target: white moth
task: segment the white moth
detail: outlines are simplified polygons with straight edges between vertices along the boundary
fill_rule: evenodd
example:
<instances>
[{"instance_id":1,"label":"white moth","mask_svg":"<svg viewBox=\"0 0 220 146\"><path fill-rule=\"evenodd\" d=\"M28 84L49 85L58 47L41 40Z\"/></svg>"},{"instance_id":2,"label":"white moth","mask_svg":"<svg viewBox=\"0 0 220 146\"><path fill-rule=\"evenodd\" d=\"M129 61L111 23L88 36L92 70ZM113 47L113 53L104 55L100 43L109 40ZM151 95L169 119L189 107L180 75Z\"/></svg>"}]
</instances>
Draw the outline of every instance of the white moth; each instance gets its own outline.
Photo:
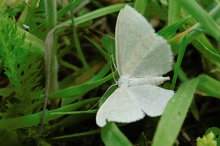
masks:
<instances>
[{"instance_id":1,"label":"white moth","mask_svg":"<svg viewBox=\"0 0 220 146\"><path fill-rule=\"evenodd\" d=\"M162 75L170 71L172 66L173 56L169 44L161 37L157 35L152 27L143 16L136 11L130 6L126 5L124 9L120 10L117 20L116 27L116 32L115 36L116 44L116 57L118 72L120 77L118 81L118 87L102 105L99 109L96 116L96 121L97 125L101 127L105 126L107 121L115 122L128 123L136 121L142 119L146 115L153 117L161 115L163 112L167 103L174 93L173 91L164 89L157 86L170 78L168 77L162 77Z\"/></svg>"},{"instance_id":2,"label":"white moth","mask_svg":"<svg viewBox=\"0 0 220 146\"><path fill-rule=\"evenodd\" d=\"M27 26L29 25L23 24L23 26L25 29L29 29L31 27Z\"/></svg>"}]
</instances>

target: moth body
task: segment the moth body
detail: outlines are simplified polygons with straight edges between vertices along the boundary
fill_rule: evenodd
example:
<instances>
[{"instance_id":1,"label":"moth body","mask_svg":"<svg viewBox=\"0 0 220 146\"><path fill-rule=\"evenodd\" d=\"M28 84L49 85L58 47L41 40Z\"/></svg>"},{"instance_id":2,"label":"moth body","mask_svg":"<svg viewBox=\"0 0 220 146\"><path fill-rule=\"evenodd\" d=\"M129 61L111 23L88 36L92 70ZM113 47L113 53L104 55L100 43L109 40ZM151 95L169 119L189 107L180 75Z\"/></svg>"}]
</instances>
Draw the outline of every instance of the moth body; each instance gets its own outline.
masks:
<instances>
[{"instance_id":1,"label":"moth body","mask_svg":"<svg viewBox=\"0 0 220 146\"><path fill-rule=\"evenodd\" d=\"M128 75L124 75L120 77L118 81L118 87L121 88L127 87L138 86L147 84L154 85L159 85L163 83L165 81L171 79L168 77L164 77L160 76L154 77L129 77Z\"/></svg>"}]
</instances>

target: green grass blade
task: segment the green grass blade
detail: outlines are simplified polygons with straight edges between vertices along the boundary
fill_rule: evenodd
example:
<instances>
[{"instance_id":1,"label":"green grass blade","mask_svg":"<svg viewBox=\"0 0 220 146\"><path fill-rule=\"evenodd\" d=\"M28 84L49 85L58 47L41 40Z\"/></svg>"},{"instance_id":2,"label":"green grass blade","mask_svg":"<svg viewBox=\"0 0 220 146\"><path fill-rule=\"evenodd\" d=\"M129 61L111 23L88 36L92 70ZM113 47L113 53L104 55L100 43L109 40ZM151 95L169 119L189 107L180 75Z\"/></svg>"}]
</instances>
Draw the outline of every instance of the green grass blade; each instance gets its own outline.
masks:
<instances>
[{"instance_id":1,"label":"green grass blade","mask_svg":"<svg viewBox=\"0 0 220 146\"><path fill-rule=\"evenodd\" d=\"M211 96L215 97L220 99L220 82L207 75L203 75L199 76L199 83L197 88L199 91Z\"/></svg>"},{"instance_id":2,"label":"green grass blade","mask_svg":"<svg viewBox=\"0 0 220 146\"><path fill-rule=\"evenodd\" d=\"M154 137L152 146L169 146L173 145L174 142L177 137L185 118L188 110L190 106L194 94L199 81L200 80L196 78L186 83L182 84L178 90L168 103L159 123Z\"/></svg>"},{"instance_id":3,"label":"green grass blade","mask_svg":"<svg viewBox=\"0 0 220 146\"><path fill-rule=\"evenodd\" d=\"M80 59L86 71L87 71L93 78L94 74L90 68L84 56L83 52L81 48L79 39L77 33L75 22L75 18L74 17L72 9L71 11L71 19L73 31L71 32L73 32L73 36L76 49Z\"/></svg>"},{"instance_id":4,"label":"green grass blade","mask_svg":"<svg viewBox=\"0 0 220 146\"><path fill-rule=\"evenodd\" d=\"M81 111L77 111L63 112L55 112L50 114L54 115L52 114L56 115L54 114L60 115L64 115L64 114L68 115L66 114L71 115L72 115L76 114L74 115L78 114L82 114L95 113L98 111L96 109L94 110Z\"/></svg>"},{"instance_id":5,"label":"green grass blade","mask_svg":"<svg viewBox=\"0 0 220 146\"><path fill-rule=\"evenodd\" d=\"M76 86L68 88L61 90L58 91L50 95L49 94L49 98L63 98L72 96L80 94L85 93L97 87L111 79L112 79L113 74L112 76L112 74L104 78L103 79L88 83L86 83Z\"/></svg>"},{"instance_id":6,"label":"green grass blade","mask_svg":"<svg viewBox=\"0 0 220 146\"><path fill-rule=\"evenodd\" d=\"M183 68L179 68L178 75L178 79L183 83L187 82L189 80L186 74L182 69ZM174 63L173 68L174 71L176 67L176 63Z\"/></svg>"},{"instance_id":7,"label":"green grass blade","mask_svg":"<svg viewBox=\"0 0 220 146\"><path fill-rule=\"evenodd\" d=\"M148 3L148 0L142 1L144 0L136 0L134 6L134 7L138 12L144 16L145 14Z\"/></svg>"},{"instance_id":8,"label":"green grass blade","mask_svg":"<svg viewBox=\"0 0 220 146\"><path fill-rule=\"evenodd\" d=\"M173 24L166 27L166 28L162 29L157 33L165 38L169 37L170 36L171 36L176 33L177 29L179 29L182 25L186 23L186 21L192 16L187 16L189 17L186 17L182 19L181 19Z\"/></svg>"},{"instance_id":9,"label":"green grass blade","mask_svg":"<svg viewBox=\"0 0 220 146\"><path fill-rule=\"evenodd\" d=\"M60 10L58 11L57 16L59 18L60 18L68 13L68 11L73 10L71 9L75 9L73 8L78 5L79 3L80 5L81 0L76 0L72 1L66 6Z\"/></svg>"},{"instance_id":10,"label":"green grass blade","mask_svg":"<svg viewBox=\"0 0 220 146\"><path fill-rule=\"evenodd\" d=\"M101 133L102 139L106 146L132 146L132 144L127 138L119 129L116 125L115 123L108 123L104 128L103 126Z\"/></svg>"},{"instance_id":11,"label":"green grass blade","mask_svg":"<svg viewBox=\"0 0 220 146\"><path fill-rule=\"evenodd\" d=\"M101 53L99 54L103 54L101 55L108 59L109 58L109 54L104 51L100 46L98 43L91 39L87 37L84 37L93 45L94 45L95 48L97 48L97 50Z\"/></svg>"},{"instance_id":12,"label":"green grass blade","mask_svg":"<svg viewBox=\"0 0 220 146\"><path fill-rule=\"evenodd\" d=\"M84 15L80 16L76 18L75 19L75 25L79 25L92 20L100 17L105 16L112 13L117 12L127 4L122 3L121 4L117 4L102 8L93 11ZM66 23L64 24L71 24L71 20L67 20L69 21L66 21L60 24Z\"/></svg>"},{"instance_id":13,"label":"green grass blade","mask_svg":"<svg viewBox=\"0 0 220 146\"><path fill-rule=\"evenodd\" d=\"M171 89L174 89L178 75L182 61L183 57L185 53L186 47L186 37L184 36L182 40L182 41L179 52L176 65L175 64L174 75L172 81Z\"/></svg>"},{"instance_id":14,"label":"green grass blade","mask_svg":"<svg viewBox=\"0 0 220 146\"><path fill-rule=\"evenodd\" d=\"M169 19L168 17L168 23L172 25L173 24L177 22L175 21L177 21L181 18L180 15L180 9L181 11L180 6L178 3L178 1L174 0L170 0L168 1L169 5L168 13L169 15L168 14Z\"/></svg>"},{"instance_id":15,"label":"green grass blade","mask_svg":"<svg viewBox=\"0 0 220 146\"><path fill-rule=\"evenodd\" d=\"M206 11L200 6L199 5L195 0L180 0L179 3L182 7L200 23L206 30L206 32L207 32L219 41L220 41L220 26L214 21L212 17L210 17Z\"/></svg>"},{"instance_id":16,"label":"green grass blade","mask_svg":"<svg viewBox=\"0 0 220 146\"><path fill-rule=\"evenodd\" d=\"M60 142L61 141L74 138L75 137L79 137L92 135L100 133L100 129L95 129L97 130L92 130L87 132L83 132L74 134L67 135L55 137L50 139L50 140L54 140L52 141L56 140Z\"/></svg>"},{"instance_id":17,"label":"green grass blade","mask_svg":"<svg viewBox=\"0 0 220 146\"><path fill-rule=\"evenodd\" d=\"M29 46L30 42L32 46L31 48L30 46L30 51L34 53L41 54L39 55L44 56L45 52L45 44L41 39L34 35L33 35L30 33L26 31L19 27L18 26L17 32L22 35L22 34L26 34L25 45L25 46Z\"/></svg>"},{"instance_id":18,"label":"green grass blade","mask_svg":"<svg viewBox=\"0 0 220 146\"><path fill-rule=\"evenodd\" d=\"M214 61L215 62L220 62L220 56L215 49L215 51L212 50L213 47L208 44L210 43L205 43L204 41L200 39L202 37L198 37L198 39L196 39L193 41L193 45L197 48L197 50L201 52L203 56L209 59Z\"/></svg>"},{"instance_id":19,"label":"green grass blade","mask_svg":"<svg viewBox=\"0 0 220 146\"><path fill-rule=\"evenodd\" d=\"M25 116L16 117L16 118L5 119L1 119L0 122L0 129L14 129L27 127L34 126L38 125L40 122L40 118L42 114L42 112L40 112L38 113ZM99 99L97 98L91 98L86 100L85 100L72 104L65 106L62 107L54 110L46 111L45 114L45 118L44 122L45 124L50 121L58 118L62 116L63 115L53 114L51 113L63 112L67 112L72 111L89 104L92 102L95 102ZM92 112L91 114L93 114Z\"/></svg>"}]
</instances>

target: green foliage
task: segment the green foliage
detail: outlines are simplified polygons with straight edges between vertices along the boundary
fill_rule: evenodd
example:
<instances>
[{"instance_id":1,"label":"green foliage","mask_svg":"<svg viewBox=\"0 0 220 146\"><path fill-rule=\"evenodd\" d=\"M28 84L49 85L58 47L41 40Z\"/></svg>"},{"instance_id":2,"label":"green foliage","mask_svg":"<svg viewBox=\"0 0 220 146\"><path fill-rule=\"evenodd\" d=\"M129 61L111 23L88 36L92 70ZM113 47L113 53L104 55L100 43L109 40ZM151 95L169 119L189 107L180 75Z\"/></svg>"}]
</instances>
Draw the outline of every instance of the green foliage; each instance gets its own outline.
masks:
<instances>
[{"instance_id":1,"label":"green foliage","mask_svg":"<svg viewBox=\"0 0 220 146\"><path fill-rule=\"evenodd\" d=\"M132 144L127 138L118 128L114 123L109 123L104 127L103 128L101 134L102 135L102 139L106 146L113 146L113 145L117 146L121 146L125 145L128 146L132 146Z\"/></svg>"},{"instance_id":2,"label":"green foliage","mask_svg":"<svg viewBox=\"0 0 220 146\"><path fill-rule=\"evenodd\" d=\"M18 1L6 1L0 0L0 69L1 73L0 94L3 98L0 102L0 145L35 145L39 135L39 126L42 116L42 110L45 82L47 81L49 86L45 86L48 92L49 102L45 104L43 130L40 145L53 145L57 144L64 145L110 145L144 145L171 146L179 139L178 135L184 127L184 123L191 115L186 113L192 113L197 122L203 122L204 118L199 116L205 111L197 107L204 107L204 96L208 97L209 102L213 96L219 101L220 95L220 77L219 72L220 68L220 56L218 48L219 39L220 5L214 0L205 1L201 0L182 0L178 1L172 0L146 1L138 0L134 2L113 4L108 6L101 1L93 0L87 5L85 1L79 0L63 3L57 1L56 6L44 0ZM155 22L157 33L165 38L171 46L173 52L177 59L173 67L172 88L177 91L168 104L161 118L153 118L147 117L135 128L127 128L139 122L128 125L119 125L119 129L115 123L110 123L101 129L95 125L95 114L102 102L114 91L116 87L108 89L109 86L115 83L113 78L117 77L117 73L111 70L112 64L111 59L115 58L114 30L115 26L113 22L117 17L117 12L127 4L133 6L151 22ZM217 145L214 140L218 141L219 129L210 128L207 132L213 131L204 137L196 139L199 146ZM195 49L199 57L191 59L190 55ZM193 65L196 60L201 60L201 65ZM201 71L194 75L198 66ZM57 86L56 90L50 90L53 86ZM200 98L199 106L197 100L197 94ZM128 137L129 133L132 133L132 138ZM46 65L46 74L43 70ZM6 80L6 85L1 83ZM171 84L167 82L168 88ZM139 126L142 130L137 130ZM214 116L219 114L211 114Z\"/></svg>"},{"instance_id":3,"label":"green foliage","mask_svg":"<svg viewBox=\"0 0 220 146\"><path fill-rule=\"evenodd\" d=\"M205 135L207 135L211 133L211 131L214 135L213 141L214 139L217 143L218 146L220 143L220 136L219 138L220 133L220 129L216 127L211 127L207 129L205 133Z\"/></svg>"},{"instance_id":4,"label":"green foliage","mask_svg":"<svg viewBox=\"0 0 220 146\"><path fill-rule=\"evenodd\" d=\"M7 76L10 82L10 87L6 87L11 89L11 93L9 97L5 97L5 103L2 103L1 110L5 112L4 116L2 116L2 119L7 119L16 117L21 116L29 115L39 110L41 106L42 101L39 97L43 92L42 88L39 85L40 76L39 75L41 62L38 58L38 54L34 54L30 53L31 43L28 47L24 45L26 37L25 34L21 35L17 33L17 27L15 24L15 20L11 18L3 11L1 11L0 18L1 27L0 30L0 47L1 45L0 52L1 62L3 62L4 72ZM5 131L1 131L2 137L6 141L10 141L16 143L11 145L19 145L19 143L27 140L26 138L30 136L32 138L37 136L37 129L35 129L35 133L30 134L31 127L30 129L22 129ZM28 135L23 133L25 130ZM5 137L6 132L8 135L6 139L6 135ZM27 137L23 137L24 134Z\"/></svg>"},{"instance_id":5,"label":"green foliage","mask_svg":"<svg viewBox=\"0 0 220 146\"><path fill-rule=\"evenodd\" d=\"M31 109L35 109L37 105L37 100L32 103L34 98L39 97L42 93L41 88L37 86L40 79L38 75L40 68L39 69L40 62L37 58L37 54L32 54L29 52L29 48L25 48L23 44L26 37L23 34L22 36L17 34L17 26L13 23L16 22L12 19L8 18L6 14L2 14L0 21L2 25L0 32L1 32L0 37L0 42L1 48L0 52L1 56L1 60L4 64L5 73L10 81L12 89L15 93L15 99L19 101L14 104L9 102L7 105L8 109L13 111L8 113L7 117L13 117L19 115L27 115L32 113ZM31 43L30 45L29 47L31 47ZM39 102L38 105L39 107Z\"/></svg>"},{"instance_id":6,"label":"green foliage","mask_svg":"<svg viewBox=\"0 0 220 146\"><path fill-rule=\"evenodd\" d=\"M214 139L214 135L212 131L211 132L206 135L205 134L202 138L198 137L196 140L197 142L197 146L217 146L217 143Z\"/></svg>"}]
</instances>

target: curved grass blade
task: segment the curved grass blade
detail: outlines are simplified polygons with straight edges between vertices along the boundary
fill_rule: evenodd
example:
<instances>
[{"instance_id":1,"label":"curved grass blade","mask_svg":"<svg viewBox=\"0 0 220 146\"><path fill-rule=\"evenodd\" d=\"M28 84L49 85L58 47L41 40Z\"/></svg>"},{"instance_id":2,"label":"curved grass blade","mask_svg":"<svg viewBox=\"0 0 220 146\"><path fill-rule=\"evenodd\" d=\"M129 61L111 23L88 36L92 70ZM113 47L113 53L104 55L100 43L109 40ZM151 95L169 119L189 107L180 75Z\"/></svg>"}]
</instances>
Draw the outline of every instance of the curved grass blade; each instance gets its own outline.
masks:
<instances>
[{"instance_id":1,"label":"curved grass blade","mask_svg":"<svg viewBox=\"0 0 220 146\"><path fill-rule=\"evenodd\" d=\"M178 90L168 103L162 116L159 123L154 137L152 146L169 146L173 145L174 142L177 137L185 118L188 110L190 106L194 94L199 81L198 77L186 83L182 84Z\"/></svg>"}]
</instances>

